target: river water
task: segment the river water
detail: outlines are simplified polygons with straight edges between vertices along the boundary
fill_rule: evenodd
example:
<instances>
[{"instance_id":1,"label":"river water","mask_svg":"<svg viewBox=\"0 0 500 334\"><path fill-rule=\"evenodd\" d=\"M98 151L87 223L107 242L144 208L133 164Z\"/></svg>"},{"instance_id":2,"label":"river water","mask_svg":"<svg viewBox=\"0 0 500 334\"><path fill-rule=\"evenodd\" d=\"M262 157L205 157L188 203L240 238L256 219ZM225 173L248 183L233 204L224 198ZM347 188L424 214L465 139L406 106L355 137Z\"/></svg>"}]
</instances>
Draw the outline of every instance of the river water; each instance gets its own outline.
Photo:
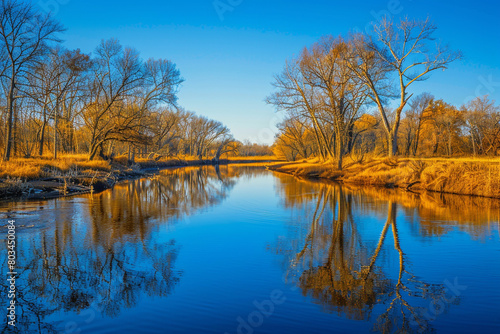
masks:
<instances>
[{"instance_id":1,"label":"river water","mask_svg":"<svg viewBox=\"0 0 500 334\"><path fill-rule=\"evenodd\" d=\"M123 182L102 193L45 201L0 203L0 231L3 242L0 254L3 276L7 277L7 222L14 219L16 228L17 305L15 328L8 326L6 314L8 281L2 279L0 296L2 305L0 331L18 333L351 333L377 332L500 333L500 200L428 193L418 194L387 189L352 187L320 181L301 180L255 167L222 167L167 169L154 178Z\"/></svg>"}]
</instances>

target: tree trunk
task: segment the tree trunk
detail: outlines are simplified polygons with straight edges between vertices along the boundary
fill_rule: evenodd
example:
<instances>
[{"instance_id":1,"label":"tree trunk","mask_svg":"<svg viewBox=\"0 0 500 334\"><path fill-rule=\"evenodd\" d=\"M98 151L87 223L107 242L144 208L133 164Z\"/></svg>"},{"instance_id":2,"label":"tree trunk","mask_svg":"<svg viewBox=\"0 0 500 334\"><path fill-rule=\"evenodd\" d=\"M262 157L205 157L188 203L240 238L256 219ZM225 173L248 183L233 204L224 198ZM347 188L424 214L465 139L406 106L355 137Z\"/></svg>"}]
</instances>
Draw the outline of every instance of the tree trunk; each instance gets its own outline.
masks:
<instances>
[{"instance_id":1,"label":"tree trunk","mask_svg":"<svg viewBox=\"0 0 500 334\"><path fill-rule=\"evenodd\" d=\"M97 149L98 147L99 146L96 145L92 146L90 152L89 151L89 156L88 160L90 161L94 159L97 153Z\"/></svg>"},{"instance_id":2,"label":"tree trunk","mask_svg":"<svg viewBox=\"0 0 500 334\"><path fill-rule=\"evenodd\" d=\"M46 123L46 110L44 106L43 113L43 120L40 137L39 146L39 156L42 156L43 154L43 149L45 133Z\"/></svg>"},{"instance_id":3,"label":"tree trunk","mask_svg":"<svg viewBox=\"0 0 500 334\"><path fill-rule=\"evenodd\" d=\"M418 148L420 133L420 122L415 136L415 141L413 147L413 156L417 156L416 155Z\"/></svg>"},{"instance_id":4,"label":"tree trunk","mask_svg":"<svg viewBox=\"0 0 500 334\"><path fill-rule=\"evenodd\" d=\"M54 159L57 159L58 147L58 138L57 134L58 122L58 106L56 105L54 117Z\"/></svg>"},{"instance_id":5,"label":"tree trunk","mask_svg":"<svg viewBox=\"0 0 500 334\"><path fill-rule=\"evenodd\" d=\"M451 156L452 154L452 138L451 133L448 137L448 156Z\"/></svg>"},{"instance_id":6,"label":"tree trunk","mask_svg":"<svg viewBox=\"0 0 500 334\"><path fill-rule=\"evenodd\" d=\"M18 152L19 148L19 142L20 140L18 132L19 130L19 119L17 109L15 102L14 103L13 121L12 130L12 142L11 155L12 155L16 156Z\"/></svg>"},{"instance_id":7,"label":"tree trunk","mask_svg":"<svg viewBox=\"0 0 500 334\"><path fill-rule=\"evenodd\" d=\"M220 157L222 153L223 147L227 144L225 143L221 143L221 144L218 148L216 153L213 159L214 162L218 163L220 159Z\"/></svg>"},{"instance_id":8,"label":"tree trunk","mask_svg":"<svg viewBox=\"0 0 500 334\"><path fill-rule=\"evenodd\" d=\"M398 148L397 137L397 133L392 133L388 135L388 155L389 157L393 157L397 155Z\"/></svg>"},{"instance_id":9,"label":"tree trunk","mask_svg":"<svg viewBox=\"0 0 500 334\"><path fill-rule=\"evenodd\" d=\"M472 132L471 138L473 149L473 156L476 156L476 149L474 137L473 133Z\"/></svg>"},{"instance_id":10,"label":"tree trunk","mask_svg":"<svg viewBox=\"0 0 500 334\"><path fill-rule=\"evenodd\" d=\"M343 154L343 145L342 140L339 139L341 138L337 138L336 142L336 146L337 164L337 168L338 170L342 170Z\"/></svg>"},{"instance_id":11,"label":"tree trunk","mask_svg":"<svg viewBox=\"0 0 500 334\"><path fill-rule=\"evenodd\" d=\"M6 136L6 146L3 159L5 161L9 161L11 154L12 142L13 140L12 135L13 131L14 107L14 92L15 86L14 77L15 73L13 73L12 78L10 83L9 94L7 98L7 107L8 111L7 113Z\"/></svg>"},{"instance_id":12,"label":"tree trunk","mask_svg":"<svg viewBox=\"0 0 500 334\"><path fill-rule=\"evenodd\" d=\"M89 152L89 156L88 161L89 161L93 160L99 151L100 148L102 151L102 146L105 141L92 140L91 143Z\"/></svg>"}]
</instances>

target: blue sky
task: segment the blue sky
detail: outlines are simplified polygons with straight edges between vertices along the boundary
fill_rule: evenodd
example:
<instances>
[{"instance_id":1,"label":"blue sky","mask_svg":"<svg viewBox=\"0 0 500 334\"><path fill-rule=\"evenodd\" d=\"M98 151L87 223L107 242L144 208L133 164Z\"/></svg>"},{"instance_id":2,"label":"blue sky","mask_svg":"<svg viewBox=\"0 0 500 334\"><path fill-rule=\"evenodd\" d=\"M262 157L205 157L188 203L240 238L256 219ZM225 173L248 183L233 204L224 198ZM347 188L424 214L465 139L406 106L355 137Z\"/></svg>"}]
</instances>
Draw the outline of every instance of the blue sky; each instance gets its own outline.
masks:
<instances>
[{"instance_id":1,"label":"blue sky","mask_svg":"<svg viewBox=\"0 0 500 334\"><path fill-rule=\"evenodd\" d=\"M286 60L298 54L304 46L309 46L323 35L340 35L355 30L363 30L380 15L389 14L396 18L407 16L414 18L425 18L428 14L438 27L436 36L454 48L462 50L465 57L463 61L454 64L446 71L435 72L430 79L413 87L415 93L428 91L450 103L459 105L476 96L488 94L500 104L500 29L497 22L500 5L497 1L430 1L426 0L344 1L331 1L195 0L174 1L166 0L122 1L34 0L43 8L49 8L68 30L63 37L67 48L79 48L86 52L92 52L101 39L116 38L124 45L137 48L143 57L166 58L176 62L185 80L179 94L179 104L187 109L221 121L229 127L237 139L271 143L275 124L281 116L263 101L272 91L273 76L281 71Z\"/></svg>"}]
</instances>

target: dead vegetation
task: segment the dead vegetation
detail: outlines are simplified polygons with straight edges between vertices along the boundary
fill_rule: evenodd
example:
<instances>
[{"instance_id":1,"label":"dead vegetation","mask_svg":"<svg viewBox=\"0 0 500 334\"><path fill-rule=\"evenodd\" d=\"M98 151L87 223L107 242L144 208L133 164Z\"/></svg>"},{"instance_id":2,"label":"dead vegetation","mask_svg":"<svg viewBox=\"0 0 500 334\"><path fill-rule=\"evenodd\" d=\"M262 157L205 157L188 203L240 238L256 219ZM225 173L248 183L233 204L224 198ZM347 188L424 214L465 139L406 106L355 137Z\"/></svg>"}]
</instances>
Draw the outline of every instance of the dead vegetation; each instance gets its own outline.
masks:
<instances>
[{"instance_id":1,"label":"dead vegetation","mask_svg":"<svg viewBox=\"0 0 500 334\"><path fill-rule=\"evenodd\" d=\"M426 190L435 192L500 198L500 161L496 159L426 159L394 158L369 159L362 163L351 162L345 164L342 171L335 169L332 164L310 160L306 162L294 163L285 163L270 165L269 169L302 177L323 178L340 181L346 184L378 186L390 188L404 188L408 190Z\"/></svg>"},{"instance_id":2,"label":"dead vegetation","mask_svg":"<svg viewBox=\"0 0 500 334\"><path fill-rule=\"evenodd\" d=\"M110 171L111 167L108 161L98 160L88 161L88 155L64 155L55 160L50 157L32 158L18 158L0 162L0 178L18 178L26 181L55 175L57 174L62 175L66 173L75 173L86 170L105 171Z\"/></svg>"},{"instance_id":3,"label":"dead vegetation","mask_svg":"<svg viewBox=\"0 0 500 334\"><path fill-rule=\"evenodd\" d=\"M52 156L45 156L38 158L23 158L15 159L5 162L0 162L0 199L6 199L20 197L41 199L58 197L82 192L101 191L110 187L120 180L145 176L149 173L171 167L199 166L215 164L212 159L200 159L189 155L157 159L136 158L135 161L129 161L126 155L116 157L111 160L96 160L88 161L88 154L74 154L72 155L64 155L54 160ZM257 157L231 157L219 160L220 164L264 166L278 159L271 156L259 156Z\"/></svg>"},{"instance_id":4,"label":"dead vegetation","mask_svg":"<svg viewBox=\"0 0 500 334\"><path fill-rule=\"evenodd\" d=\"M500 198L500 163L495 163L451 161L452 162L439 162L431 165L422 172L421 178L423 187L428 190L447 193L462 194L491 197Z\"/></svg>"}]
</instances>

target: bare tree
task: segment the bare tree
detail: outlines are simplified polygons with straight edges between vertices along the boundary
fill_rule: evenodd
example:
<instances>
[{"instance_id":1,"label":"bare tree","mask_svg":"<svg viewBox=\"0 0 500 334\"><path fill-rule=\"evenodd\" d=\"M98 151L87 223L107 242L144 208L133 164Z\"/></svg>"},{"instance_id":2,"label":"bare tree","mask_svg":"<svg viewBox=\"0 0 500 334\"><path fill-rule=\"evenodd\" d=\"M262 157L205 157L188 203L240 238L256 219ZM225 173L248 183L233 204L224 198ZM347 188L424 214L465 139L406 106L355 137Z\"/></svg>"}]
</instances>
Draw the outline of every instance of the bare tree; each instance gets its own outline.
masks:
<instances>
[{"instance_id":1,"label":"bare tree","mask_svg":"<svg viewBox=\"0 0 500 334\"><path fill-rule=\"evenodd\" d=\"M495 106L495 101L490 100L488 96L481 96L483 97L478 97L464 105L462 109L464 116L465 128L469 136L473 154L487 154L491 152L495 153L499 146L500 134L500 107Z\"/></svg>"},{"instance_id":2,"label":"bare tree","mask_svg":"<svg viewBox=\"0 0 500 334\"><path fill-rule=\"evenodd\" d=\"M228 142L232 140L232 136L230 136L230 130L220 122L213 120L208 119L205 117L197 117L192 120L192 129L194 132L194 142L196 155L201 158L205 155L207 155L209 150L217 141L221 140L224 142Z\"/></svg>"},{"instance_id":3,"label":"bare tree","mask_svg":"<svg viewBox=\"0 0 500 334\"><path fill-rule=\"evenodd\" d=\"M220 157L224 154L232 153L236 154L237 153L240 146L240 143L234 139L234 137L230 134L225 134L215 143L216 147L215 153L213 158L212 161L218 164L220 160Z\"/></svg>"},{"instance_id":4,"label":"bare tree","mask_svg":"<svg viewBox=\"0 0 500 334\"><path fill-rule=\"evenodd\" d=\"M358 52L364 65L353 68L363 82L371 91L370 97L377 106L381 115L388 142L389 157L398 153L398 133L402 112L412 95L409 91L409 87L415 82L422 81L428 78L428 74L438 69L446 69L451 62L461 58L461 53L452 51L448 47L435 44L433 34L437 28L428 20L412 20L408 18L401 19L397 24L388 18L383 18L379 24L374 25L374 36L356 36ZM384 97L396 98L398 102L392 124L389 122ZM396 80L397 93L388 89L387 80Z\"/></svg>"},{"instance_id":5,"label":"bare tree","mask_svg":"<svg viewBox=\"0 0 500 334\"><path fill-rule=\"evenodd\" d=\"M173 111L166 109L167 110L162 110L152 113L151 131L153 135L153 146L149 156L150 158L165 153L167 156L170 155L170 144L175 140L181 138L182 132L179 126L179 124L183 115L183 111ZM163 153L163 151L166 146L166 149Z\"/></svg>"},{"instance_id":6,"label":"bare tree","mask_svg":"<svg viewBox=\"0 0 500 334\"><path fill-rule=\"evenodd\" d=\"M7 111L5 149L3 158L4 162L10 160L13 137L13 127L15 115L15 101L21 85L28 75L30 68L39 62L42 56L48 52L50 42L60 42L56 35L64 30L61 25L50 17L49 14L43 15L36 10L31 3L22 3L16 0L2 0L0 10L0 50L1 54L0 59L5 60L0 71L0 76L5 88L7 104Z\"/></svg>"},{"instance_id":7,"label":"bare tree","mask_svg":"<svg viewBox=\"0 0 500 334\"><path fill-rule=\"evenodd\" d=\"M89 98L84 111L84 121L90 133L89 159L92 160L98 152L102 150L104 144L113 140L132 143L145 143L152 140L147 130L151 124L146 123L153 118L148 117L155 107L161 104L175 105L178 85L183 81L175 65L171 61L161 59L157 60L150 59L143 64L136 50L122 47L117 40L112 39L102 42L96 51L97 57L94 62Z\"/></svg>"},{"instance_id":8,"label":"bare tree","mask_svg":"<svg viewBox=\"0 0 500 334\"><path fill-rule=\"evenodd\" d=\"M275 106L277 110L287 111L287 113L298 114L302 117L310 119L314 136L317 143L319 154L322 159L326 159L333 157L333 153L329 137L325 130L325 127L319 114L321 111L321 100L318 90L309 84L306 79L304 73L304 68L301 63L301 58L286 63L285 67L282 73L276 76L273 85L278 91L267 97L266 102Z\"/></svg>"},{"instance_id":9,"label":"bare tree","mask_svg":"<svg viewBox=\"0 0 500 334\"><path fill-rule=\"evenodd\" d=\"M301 66L305 79L310 86L318 90L321 98L321 107L324 113L323 121L329 124L333 130L331 134L333 140L329 140L334 146L333 150L338 169L342 169L343 157L352 146L348 144L352 141L354 124L358 117L358 113L367 98L367 89L352 71L351 61L356 61L351 43L340 37L336 38L328 36L323 38L310 49L303 52Z\"/></svg>"},{"instance_id":10,"label":"bare tree","mask_svg":"<svg viewBox=\"0 0 500 334\"><path fill-rule=\"evenodd\" d=\"M130 141L135 140L134 133L125 130L135 129L138 125L136 121L138 118L133 109L127 108L126 103L126 97L131 96L134 90L138 89L142 82L142 68L137 50L122 47L116 39L110 39L101 43L96 50L97 57L94 61L93 71L89 89L88 101L83 111L85 124L89 131L90 135L89 160L93 159L104 143L112 139Z\"/></svg>"},{"instance_id":11,"label":"bare tree","mask_svg":"<svg viewBox=\"0 0 500 334\"><path fill-rule=\"evenodd\" d=\"M44 58L44 61L36 66L28 79L28 83L26 93L40 109L41 121L39 132L39 155L43 155L46 127L50 118L53 119L54 138L54 158L56 158L59 150L59 124L60 120L64 121L67 126L72 120L73 108L76 100L85 93L82 83L85 79L83 73L89 69L90 63L90 58L87 54L82 54L79 50L71 51L58 47L51 50L48 56Z\"/></svg>"},{"instance_id":12,"label":"bare tree","mask_svg":"<svg viewBox=\"0 0 500 334\"><path fill-rule=\"evenodd\" d=\"M412 154L414 156L416 155L418 148L422 125L425 121L425 117L424 112L434 98L431 94L427 93L423 93L413 98L409 104L409 109L407 109L405 113L405 117L403 121L406 121L405 138L406 143L404 151L406 155Z\"/></svg>"},{"instance_id":13,"label":"bare tree","mask_svg":"<svg viewBox=\"0 0 500 334\"><path fill-rule=\"evenodd\" d=\"M277 137L277 146L286 159L294 161L299 157L306 159L314 152L316 148L312 134L310 130L311 128L310 121L307 119L302 120L300 116L286 118L283 122L278 124L279 134Z\"/></svg>"}]
</instances>

